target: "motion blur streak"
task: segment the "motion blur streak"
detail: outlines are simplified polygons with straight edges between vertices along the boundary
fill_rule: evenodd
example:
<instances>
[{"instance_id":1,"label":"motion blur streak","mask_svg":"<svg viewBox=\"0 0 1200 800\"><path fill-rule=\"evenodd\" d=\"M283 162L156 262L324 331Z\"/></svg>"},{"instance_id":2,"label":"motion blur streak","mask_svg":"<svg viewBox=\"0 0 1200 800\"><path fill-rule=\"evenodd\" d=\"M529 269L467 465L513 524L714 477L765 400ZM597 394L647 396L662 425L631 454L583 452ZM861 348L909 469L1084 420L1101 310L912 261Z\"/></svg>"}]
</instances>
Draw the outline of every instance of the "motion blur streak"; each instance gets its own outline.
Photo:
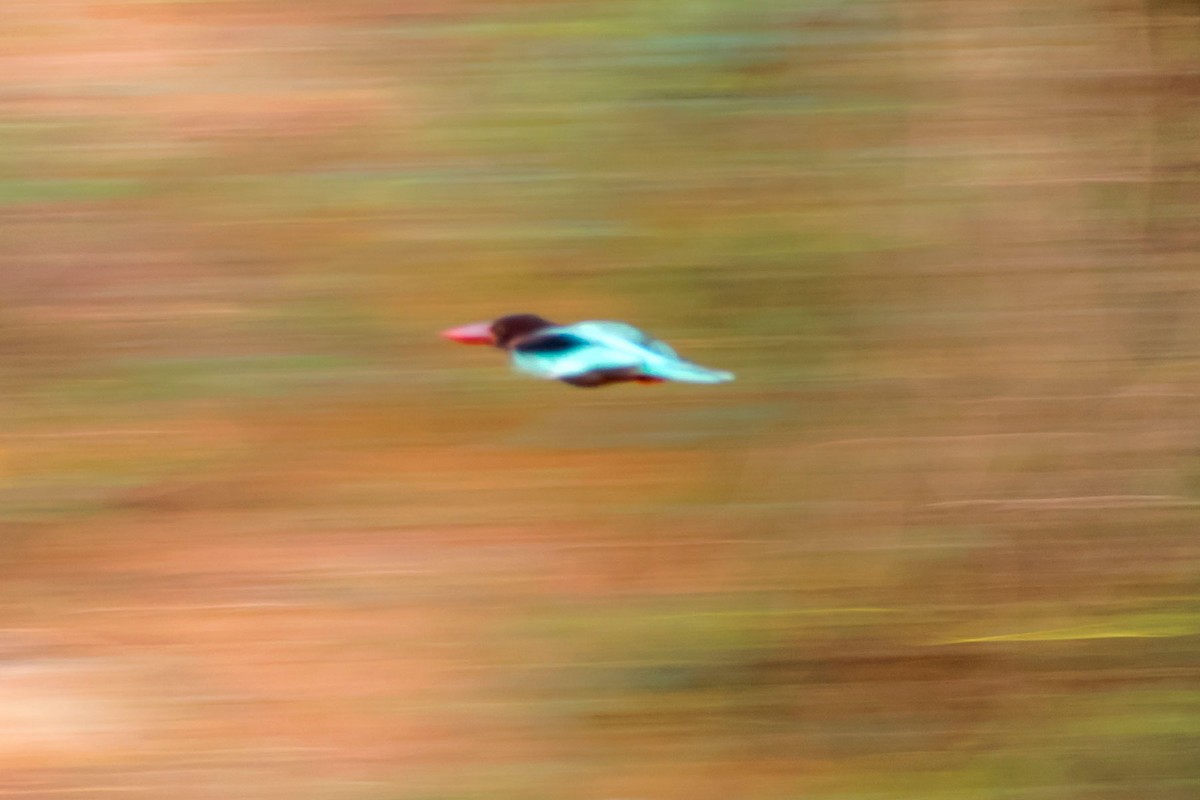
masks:
<instances>
[{"instance_id":1,"label":"motion blur streak","mask_svg":"<svg viewBox=\"0 0 1200 800\"><path fill-rule=\"evenodd\" d=\"M1200 211L1200 7L1192 0L735 0L6 0L0 31L0 796L270 800L1190 800L1200 796ZM585 392L513 376L494 350L450 346L439 331L516 310L562 319L625 319L739 379L722 387L617 385Z\"/></svg>"}]
</instances>

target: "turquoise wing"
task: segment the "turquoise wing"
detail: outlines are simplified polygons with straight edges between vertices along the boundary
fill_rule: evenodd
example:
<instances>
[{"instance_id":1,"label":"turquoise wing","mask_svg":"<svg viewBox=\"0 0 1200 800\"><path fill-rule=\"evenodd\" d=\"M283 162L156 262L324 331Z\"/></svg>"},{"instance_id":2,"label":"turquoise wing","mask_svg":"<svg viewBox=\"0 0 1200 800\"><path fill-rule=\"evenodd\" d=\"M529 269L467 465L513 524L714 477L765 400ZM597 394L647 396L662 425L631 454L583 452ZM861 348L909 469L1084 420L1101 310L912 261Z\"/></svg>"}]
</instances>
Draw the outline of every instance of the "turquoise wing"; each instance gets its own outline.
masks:
<instances>
[{"instance_id":1,"label":"turquoise wing","mask_svg":"<svg viewBox=\"0 0 1200 800\"><path fill-rule=\"evenodd\" d=\"M732 373L711 369L680 359L672 348L629 325L617 322L590 321L548 330L515 347L512 352L513 365L518 371L541 378L563 380L601 372L631 370L633 374L692 383L718 383L734 380Z\"/></svg>"},{"instance_id":2,"label":"turquoise wing","mask_svg":"<svg viewBox=\"0 0 1200 800\"><path fill-rule=\"evenodd\" d=\"M733 380L734 376L727 371L710 369L680 358L671 347L633 327L620 322L590 321L570 326L564 329L619 353L626 354L635 359L639 374L669 380L693 383L720 383Z\"/></svg>"},{"instance_id":3,"label":"turquoise wing","mask_svg":"<svg viewBox=\"0 0 1200 800\"><path fill-rule=\"evenodd\" d=\"M569 329L583 337L602 341L611 337L625 340L659 355L669 358L678 358L677 353L666 343L651 337L644 332L631 325L625 323L613 321L585 321L569 326Z\"/></svg>"},{"instance_id":4,"label":"turquoise wing","mask_svg":"<svg viewBox=\"0 0 1200 800\"><path fill-rule=\"evenodd\" d=\"M539 336L532 341L518 346L512 352L512 363L518 371L543 379L560 379L599 370L629 369L641 366L643 361L636 351L627 352L594 342L577 334L575 330L558 329Z\"/></svg>"}]
</instances>

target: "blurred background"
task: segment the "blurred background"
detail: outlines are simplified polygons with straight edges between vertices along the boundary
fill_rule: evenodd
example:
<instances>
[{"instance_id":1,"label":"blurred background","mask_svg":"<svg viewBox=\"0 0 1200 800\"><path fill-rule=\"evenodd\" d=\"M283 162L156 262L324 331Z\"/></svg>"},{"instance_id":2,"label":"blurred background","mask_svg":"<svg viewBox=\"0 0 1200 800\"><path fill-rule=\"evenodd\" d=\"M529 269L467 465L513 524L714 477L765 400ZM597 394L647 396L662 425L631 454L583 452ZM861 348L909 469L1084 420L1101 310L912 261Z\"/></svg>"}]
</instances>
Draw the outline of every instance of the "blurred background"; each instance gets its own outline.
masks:
<instances>
[{"instance_id":1,"label":"blurred background","mask_svg":"<svg viewBox=\"0 0 1200 800\"><path fill-rule=\"evenodd\" d=\"M418 800L970 800L1000 798L1173 800L1200 796L1200 247L1200 8L1191 0L736 0L17 0L0 14L0 795L18 797ZM497 352L440 341L440 328L525 310L557 319L626 319L740 379L730 386L617 386L591 392L516 377Z\"/></svg>"}]
</instances>

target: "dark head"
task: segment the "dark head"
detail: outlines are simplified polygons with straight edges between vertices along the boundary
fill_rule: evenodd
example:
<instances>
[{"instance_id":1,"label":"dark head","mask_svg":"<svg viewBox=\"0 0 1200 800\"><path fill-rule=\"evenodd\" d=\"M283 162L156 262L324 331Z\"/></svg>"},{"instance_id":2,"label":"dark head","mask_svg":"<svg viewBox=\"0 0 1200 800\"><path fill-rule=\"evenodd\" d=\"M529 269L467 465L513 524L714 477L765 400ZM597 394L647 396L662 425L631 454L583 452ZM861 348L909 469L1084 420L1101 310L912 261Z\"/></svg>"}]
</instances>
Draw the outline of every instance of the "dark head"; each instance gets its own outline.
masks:
<instances>
[{"instance_id":1,"label":"dark head","mask_svg":"<svg viewBox=\"0 0 1200 800\"><path fill-rule=\"evenodd\" d=\"M507 348L513 341L555 324L535 314L513 314L499 318L492 322L475 323L450 329L442 332L442 336L457 342L469 344L491 344L501 348Z\"/></svg>"}]
</instances>

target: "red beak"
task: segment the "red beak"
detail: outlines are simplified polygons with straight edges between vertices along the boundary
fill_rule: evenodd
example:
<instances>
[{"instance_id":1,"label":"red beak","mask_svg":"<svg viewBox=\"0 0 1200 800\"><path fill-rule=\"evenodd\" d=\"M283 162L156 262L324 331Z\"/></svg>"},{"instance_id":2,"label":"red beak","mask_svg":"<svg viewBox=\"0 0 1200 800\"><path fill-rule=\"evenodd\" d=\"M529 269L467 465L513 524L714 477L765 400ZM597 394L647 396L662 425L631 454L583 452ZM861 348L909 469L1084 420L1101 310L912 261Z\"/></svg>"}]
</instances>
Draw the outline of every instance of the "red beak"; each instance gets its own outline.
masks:
<instances>
[{"instance_id":1,"label":"red beak","mask_svg":"<svg viewBox=\"0 0 1200 800\"><path fill-rule=\"evenodd\" d=\"M453 341L466 344L484 344L489 345L494 344L495 340L491 330L491 322L479 322L448 329L441 332L442 336Z\"/></svg>"}]
</instances>

